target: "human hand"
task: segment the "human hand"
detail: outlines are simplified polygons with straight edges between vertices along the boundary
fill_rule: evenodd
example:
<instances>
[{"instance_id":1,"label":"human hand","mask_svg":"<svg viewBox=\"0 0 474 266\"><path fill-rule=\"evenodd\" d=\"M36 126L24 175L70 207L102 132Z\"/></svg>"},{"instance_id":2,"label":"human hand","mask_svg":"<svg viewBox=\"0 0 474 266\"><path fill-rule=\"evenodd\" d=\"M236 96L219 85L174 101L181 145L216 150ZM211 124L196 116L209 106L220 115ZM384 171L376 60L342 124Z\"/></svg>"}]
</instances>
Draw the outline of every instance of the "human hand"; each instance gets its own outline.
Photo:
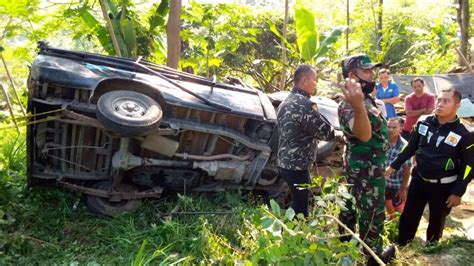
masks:
<instances>
[{"instance_id":1,"label":"human hand","mask_svg":"<svg viewBox=\"0 0 474 266\"><path fill-rule=\"evenodd\" d=\"M394 171L395 173L395 169L390 166L389 166L385 169L384 176L387 181L393 173Z\"/></svg>"},{"instance_id":2,"label":"human hand","mask_svg":"<svg viewBox=\"0 0 474 266\"><path fill-rule=\"evenodd\" d=\"M448 208L456 207L457 206L461 204L461 197L457 196L458 195L451 194L448 198L446 202Z\"/></svg>"},{"instance_id":3,"label":"human hand","mask_svg":"<svg viewBox=\"0 0 474 266\"><path fill-rule=\"evenodd\" d=\"M353 109L358 109L364 106L365 95L362 91L360 83L359 83L353 79L346 78L344 83L343 90L344 97L346 101L347 102L351 105Z\"/></svg>"},{"instance_id":4,"label":"human hand","mask_svg":"<svg viewBox=\"0 0 474 266\"><path fill-rule=\"evenodd\" d=\"M407 198L407 188L405 187L401 187L397 193L399 198L402 203L405 203Z\"/></svg>"}]
</instances>

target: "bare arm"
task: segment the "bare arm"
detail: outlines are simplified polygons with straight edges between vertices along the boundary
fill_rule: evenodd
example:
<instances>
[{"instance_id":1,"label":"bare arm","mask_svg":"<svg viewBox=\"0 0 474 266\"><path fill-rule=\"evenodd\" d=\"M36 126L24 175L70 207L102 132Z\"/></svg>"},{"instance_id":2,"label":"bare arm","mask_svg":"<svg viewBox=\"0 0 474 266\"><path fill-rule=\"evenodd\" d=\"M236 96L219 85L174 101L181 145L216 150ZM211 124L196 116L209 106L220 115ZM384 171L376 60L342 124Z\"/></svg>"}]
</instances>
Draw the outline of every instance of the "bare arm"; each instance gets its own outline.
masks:
<instances>
[{"instance_id":1,"label":"bare arm","mask_svg":"<svg viewBox=\"0 0 474 266\"><path fill-rule=\"evenodd\" d=\"M403 177L402 181L401 188L407 188L408 186L409 178L410 180L411 166L409 165L405 165L403 168Z\"/></svg>"},{"instance_id":2,"label":"bare arm","mask_svg":"<svg viewBox=\"0 0 474 266\"><path fill-rule=\"evenodd\" d=\"M410 165L405 165L403 168L403 178L401 186L398 192L398 195L400 199L402 202L406 202L407 194L407 189L410 176L410 172L411 168Z\"/></svg>"},{"instance_id":3,"label":"bare arm","mask_svg":"<svg viewBox=\"0 0 474 266\"><path fill-rule=\"evenodd\" d=\"M371 137L371 133L372 131L371 126L365 106L355 109L353 106L354 114L354 122L352 130L353 135L363 142L366 142L370 140L372 136Z\"/></svg>"},{"instance_id":4,"label":"bare arm","mask_svg":"<svg viewBox=\"0 0 474 266\"><path fill-rule=\"evenodd\" d=\"M406 115L409 116L419 116L425 114L427 114L427 109L425 108L420 108L422 109L414 110L404 110L406 111ZM432 110L428 113L428 114L432 112Z\"/></svg>"},{"instance_id":5,"label":"bare arm","mask_svg":"<svg viewBox=\"0 0 474 266\"><path fill-rule=\"evenodd\" d=\"M381 100L385 103L395 104L398 103L400 101L400 97L399 96L395 96L397 97L393 97L384 99Z\"/></svg>"},{"instance_id":6,"label":"bare arm","mask_svg":"<svg viewBox=\"0 0 474 266\"><path fill-rule=\"evenodd\" d=\"M428 108L427 108L425 112L422 114L430 115L428 114L432 114L435 108L434 107L430 108L432 107Z\"/></svg>"}]
</instances>

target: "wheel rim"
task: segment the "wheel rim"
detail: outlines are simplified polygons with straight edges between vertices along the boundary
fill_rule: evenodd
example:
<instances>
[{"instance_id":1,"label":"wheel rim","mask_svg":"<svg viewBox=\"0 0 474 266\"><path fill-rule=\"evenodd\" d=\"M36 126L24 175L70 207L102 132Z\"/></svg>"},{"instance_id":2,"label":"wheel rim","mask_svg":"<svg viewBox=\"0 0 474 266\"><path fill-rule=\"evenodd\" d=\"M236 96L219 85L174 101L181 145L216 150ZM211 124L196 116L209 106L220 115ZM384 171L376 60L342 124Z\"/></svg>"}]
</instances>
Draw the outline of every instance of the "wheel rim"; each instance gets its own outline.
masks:
<instances>
[{"instance_id":1,"label":"wheel rim","mask_svg":"<svg viewBox=\"0 0 474 266\"><path fill-rule=\"evenodd\" d=\"M121 98L123 99L117 99L117 100L113 102L113 108L117 114L121 116L135 118L139 118L143 117L146 113L148 109L147 105L144 103L135 99L125 98Z\"/></svg>"}]
</instances>

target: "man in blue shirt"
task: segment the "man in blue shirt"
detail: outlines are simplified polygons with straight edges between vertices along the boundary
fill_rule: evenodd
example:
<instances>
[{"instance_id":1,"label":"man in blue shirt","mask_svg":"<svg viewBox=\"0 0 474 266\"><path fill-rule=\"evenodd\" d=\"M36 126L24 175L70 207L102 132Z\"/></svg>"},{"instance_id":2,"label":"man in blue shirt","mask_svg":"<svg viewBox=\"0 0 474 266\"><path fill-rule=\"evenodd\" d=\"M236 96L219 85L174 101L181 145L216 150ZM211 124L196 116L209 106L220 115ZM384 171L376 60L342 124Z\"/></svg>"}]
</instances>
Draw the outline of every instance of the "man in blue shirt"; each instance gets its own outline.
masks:
<instances>
[{"instance_id":1,"label":"man in blue shirt","mask_svg":"<svg viewBox=\"0 0 474 266\"><path fill-rule=\"evenodd\" d=\"M380 69L378 73L379 79L379 83L376 84L377 90L376 97L384 102L388 119L397 116L394 105L400 101L399 95L400 93L399 88L396 83L391 80L390 70L386 69Z\"/></svg>"}]
</instances>

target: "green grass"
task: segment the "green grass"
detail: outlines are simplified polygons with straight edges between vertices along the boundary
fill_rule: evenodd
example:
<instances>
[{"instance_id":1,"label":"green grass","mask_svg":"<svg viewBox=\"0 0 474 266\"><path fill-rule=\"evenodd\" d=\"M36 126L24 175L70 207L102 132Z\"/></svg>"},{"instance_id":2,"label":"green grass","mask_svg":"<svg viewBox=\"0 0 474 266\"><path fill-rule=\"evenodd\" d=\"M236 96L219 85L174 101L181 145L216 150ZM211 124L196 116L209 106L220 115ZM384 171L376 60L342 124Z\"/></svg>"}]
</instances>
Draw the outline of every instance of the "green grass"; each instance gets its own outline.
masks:
<instances>
[{"instance_id":1,"label":"green grass","mask_svg":"<svg viewBox=\"0 0 474 266\"><path fill-rule=\"evenodd\" d=\"M195 198L183 197L157 202L148 201L135 213L122 215L113 219L93 216L87 210L82 201L76 210L71 209L78 196L60 189L43 188L23 192L21 198L15 203L16 207L8 214L16 219L7 229L1 231L0 250L3 254L0 258L0 264L29 264L39 262L46 264L68 264L75 261L84 264L92 262L103 264L132 264L138 254L142 243L146 242L143 252L144 262L155 254L155 260L160 261L168 258L169 262L183 258L202 260L206 257L202 249L209 232L215 232L231 241L235 241L234 230L242 226L241 213L257 208L246 203L231 206L225 199L226 194L218 194L220 204L214 203L202 195ZM184 215L162 218L160 214L171 210L176 203L184 205L188 200L188 211L223 210L233 212L227 215ZM237 197L238 193L230 196Z\"/></svg>"},{"instance_id":2,"label":"green grass","mask_svg":"<svg viewBox=\"0 0 474 266\"><path fill-rule=\"evenodd\" d=\"M103 264L131 264L139 252L140 247L145 241L144 257L149 259L155 254L156 261L186 258L191 261L219 261L232 252L224 249L233 244L238 244L236 230L243 230L243 216L249 215L259 207L250 201L236 203L235 198L240 197L239 194L221 193L210 199L205 195L175 198L157 203L148 201L135 213L122 215L112 219L94 216L90 214L82 203L74 212L71 207L76 199L75 195L59 189L42 188L24 192L9 215L15 218L15 222L2 232L0 249L5 256L0 256L0 264L30 264L38 262L46 264L68 264L75 261L84 264L92 262ZM225 215L179 215L175 217L161 217L161 213L170 211L177 204L188 211L224 211L232 213ZM210 240L221 240L225 245L208 246Z\"/></svg>"},{"instance_id":3,"label":"green grass","mask_svg":"<svg viewBox=\"0 0 474 266\"><path fill-rule=\"evenodd\" d=\"M156 201L147 201L136 213L124 214L114 218L97 217L89 213L84 204L84 200L78 195L59 188L42 188L30 190L20 190L24 186L19 183L20 191L10 203L0 207L7 211L10 223L0 225L0 265L61 264L85 264L144 265L169 264L175 262L182 264L203 264L218 263L229 264L237 262L252 263L252 253L257 252L263 258L274 257L278 259L295 258L281 254L282 241L276 241L271 228L265 229L265 223L274 216L258 198L237 193L226 193L173 197ZM474 245L461 238L453 238L434 246L425 247L418 241L403 249L398 259L400 263L423 264L430 258L435 258L439 261L448 261L453 265L465 265L474 263L470 254ZM289 229L305 233L307 238L316 237L324 238L330 236L334 230L329 221L319 221L319 226L311 227L310 222L297 223L287 221L279 217ZM333 243L326 246L321 244L312 252L322 252L319 257L328 257L332 253L349 254L348 265L362 259L350 252L357 252L356 246L345 246L332 239ZM179 205L179 211L193 212L220 211L228 214L162 216ZM291 240L288 236L287 249L310 249L310 245L301 238ZM395 222L386 225L387 231L393 231ZM77 209L71 208L79 197L81 200ZM384 237L393 238L393 232L387 232ZM326 226L331 230L320 230Z\"/></svg>"},{"instance_id":4,"label":"green grass","mask_svg":"<svg viewBox=\"0 0 474 266\"><path fill-rule=\"evenodd\" d=\"M112 219L94 216L88 212L80 195L58 188L38 188L32 190L20 189L15 198L11 198L8 204L0 206L10 218L10 223L2 226L0 232L0 265L61 264L108 264L121 265L125 264L142 265L169 264L175 262L181 264L229 264L240 263L245 265L256 264L302 262L307 261L316 264L340 261L349 264L360 259L355 243L340 243L337 237L335 225L324 219L318 218L308 221L292 220L291 212L284 212L275 204L270 211L260 198L252 194L230 193L204 194L173 197L154 201L149 200L135 213L121 215ZM177 209L187 214L171 216L163 215ZM192 212L221 212L226 214L217 214L193 215ZM81 198L77 209L73 209L74 203ZM21 181L14 184L21 188L25 188Z\"/></svg>"},{"instance_id":5,"label":"green grass","mask_svg":"<svg viewBox=\"0 0 474 266\"><path fill-rule=\"evenodd\" d=\"M19 137L16 132L8 131L0 141L1 148L0 161L0 265L120 265L221 264L261 265L271 264L298 265L307 264L320 265L333 264L344 265L363 264L364 260L355 242L341 243L338 239L336 222L322 215L337 215L343 197L348 195L336 193L340 177L327 180L312 210L312 217L307 220L295 220L291 211L282 210L273 203L270 209L258 196L249 193L229 192L209 194L171 196L160 200L148 200L134 213L121 215L112 219L95 216L88 212L83 196L58 187L27 189L25 175L24 131ZM417 241L399 252L398 262L408 264L425 264L431 262L447 261L451 265L461 265L474 264L471 254L474 244L461 238L451 238L435 246L425 247ZM397 232L397 219L385 223L384 243L394 242ZM186 212L179 215L163 215L173 211ZM194 212L218 212L222 214L191 214ZM321 184L321 178L315 178L315 184Z\"/></svg>"}]
</instances>

